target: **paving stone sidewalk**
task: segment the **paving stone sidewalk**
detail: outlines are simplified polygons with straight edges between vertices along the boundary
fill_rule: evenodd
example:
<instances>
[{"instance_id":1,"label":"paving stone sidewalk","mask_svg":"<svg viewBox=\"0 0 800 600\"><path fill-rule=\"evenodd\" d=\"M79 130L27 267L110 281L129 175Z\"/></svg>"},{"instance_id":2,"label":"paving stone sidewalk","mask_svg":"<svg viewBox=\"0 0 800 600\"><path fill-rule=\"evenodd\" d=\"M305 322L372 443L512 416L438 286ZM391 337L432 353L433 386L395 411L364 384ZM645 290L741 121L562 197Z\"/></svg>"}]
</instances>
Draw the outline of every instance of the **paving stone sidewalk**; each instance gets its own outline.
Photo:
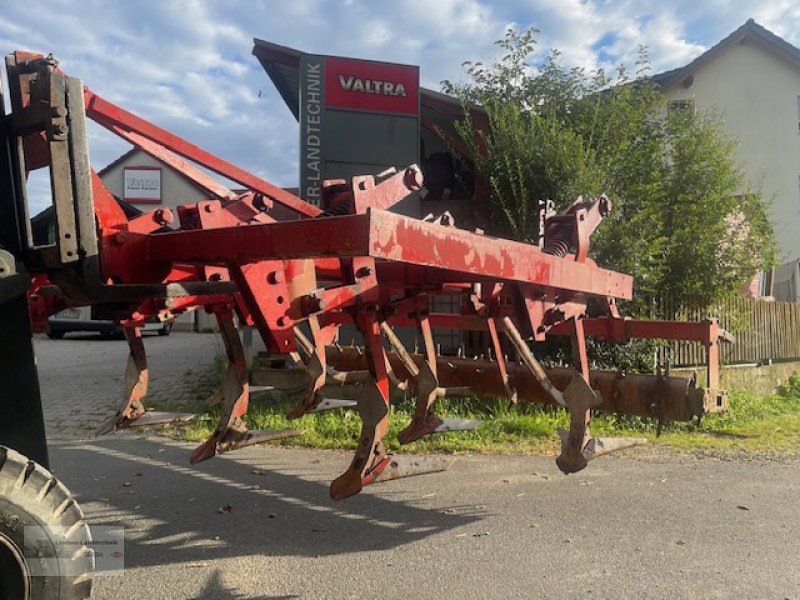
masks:
<instances>
[{"instance_id":1,"label":"paving stone sidewalk","mask_svg":"<svg viewBox=\"0 0 800 600\"><path fill-rule=\"evenodd\" d=\"M123 380L128 351L124 340L106 340L94 335L72 334L61 340L52 340L40 335L34 339L47 435L49 440L84 439L91 437L96 429L115 412L121 403ZM192 390L192 382L208 376L216 354L223 353L221 341L218 335L182 332L174 332L169 336L146 335L144 342L147 353L150 375L148 399L163 401L182 401Z\"/></svg>"}]
</instances>

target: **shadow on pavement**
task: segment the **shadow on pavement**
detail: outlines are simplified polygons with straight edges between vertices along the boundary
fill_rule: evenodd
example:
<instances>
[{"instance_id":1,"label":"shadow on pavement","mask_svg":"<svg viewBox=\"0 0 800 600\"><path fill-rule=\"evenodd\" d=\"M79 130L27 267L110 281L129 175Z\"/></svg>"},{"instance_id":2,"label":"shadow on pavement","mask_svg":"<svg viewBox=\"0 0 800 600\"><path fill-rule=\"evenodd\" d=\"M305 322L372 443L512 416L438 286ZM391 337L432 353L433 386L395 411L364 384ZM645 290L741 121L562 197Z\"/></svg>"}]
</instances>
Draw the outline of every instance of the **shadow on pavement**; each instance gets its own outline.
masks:
<instances>
[{"instance_id":1,"label":"shadow on pavement","mask_svg":"<svg viewBox=\"0 0 800 600\"><path fill-rule=\"evenodd\" d=\"M344 455L309 451L300 453L309 460L304 464L288 462L299 453L274 449L252 448L192 466L188 464L188 447L151 439L108 438L95 442L52 445L51 450L54 473L68 486L83 507L90 525L123 525L125 529L125 568L193 562L248 555L314 557L390 549L475 522L485 516L485 507L459 507L449 512L414 505L414 490L424 490L423 476L409 489L411 479L378 484L343 502L335 503L328 496L328 484L350 461Z\"/></svg>"},{"instance_id":2,"label":"shadow on pavement","mask_svg":"<svg viewBox=\"0 0 800 600\"><path fill-rule=\"evenodd\" d=\"M300 597L296 595L264 596L254 596L247 594L241 595L234 589L226 588L224 584L219 570L215 570L209 578L200 594L191 597L191 600L217 600L221 598L232 600L242 599L251 600L291 600Z\"/></svg>"}]
</instances>

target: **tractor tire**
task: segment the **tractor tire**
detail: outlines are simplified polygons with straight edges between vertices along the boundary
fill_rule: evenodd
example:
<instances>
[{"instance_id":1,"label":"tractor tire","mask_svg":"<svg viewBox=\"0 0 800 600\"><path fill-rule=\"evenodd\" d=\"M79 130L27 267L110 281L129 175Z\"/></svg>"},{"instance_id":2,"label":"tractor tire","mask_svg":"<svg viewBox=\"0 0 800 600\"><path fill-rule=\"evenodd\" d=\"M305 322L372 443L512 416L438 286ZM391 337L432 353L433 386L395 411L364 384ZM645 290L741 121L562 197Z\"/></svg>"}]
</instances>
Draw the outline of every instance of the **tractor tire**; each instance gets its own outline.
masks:
<instances>
[{"instance_id":1,"label":"tractor tire","mask_svg":"<svg viewBox=\"0 0 800 600\"><path fill-rule=\"evenodd\" d=\"M82 511L65 486L55 479L50 472L12 449L0 445L0 597L4 600L82 600L90 597L92 584L90 573L94 567L94 553L91 547L91 536ZM25 538L25 527L37 528L29 531L28 539Z\"/></svg>"}]
</instances>

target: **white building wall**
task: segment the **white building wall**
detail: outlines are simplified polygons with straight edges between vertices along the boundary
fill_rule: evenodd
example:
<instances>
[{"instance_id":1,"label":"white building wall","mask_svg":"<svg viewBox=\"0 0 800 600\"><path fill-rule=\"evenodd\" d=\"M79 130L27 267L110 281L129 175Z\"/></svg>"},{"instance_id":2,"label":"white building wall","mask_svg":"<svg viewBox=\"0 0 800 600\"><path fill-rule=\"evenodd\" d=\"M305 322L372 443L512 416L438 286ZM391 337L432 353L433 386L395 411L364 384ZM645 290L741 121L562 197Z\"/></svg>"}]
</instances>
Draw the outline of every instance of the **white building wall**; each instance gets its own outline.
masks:
<instances>
[{"instance_id":1,"label":"white building wall","mask_svg":"<svg viewBox=\"0 0 800 600\"><path fill-rule=\"evenodd\" d=\"M175 212L176 207L181 204L193 203L209 198L188 180L162 163L143 152L137 151L113 166L103 173L102 178L105 185L111 193L124 200L124 168L129 167L161 167L161 205L145 203L138 203L132 202L131 204L144 212L152 210L161 206L166 206Z\"/></svg>"},{"instance_id":2,"label":"white building wall","mask_svg":"<svg viewBox=\"0 0 800 600\"><path fill-rule=\"evenodd\" d=\"M131 204L143 212L151 211L160 207L167 207L172 210L176 223L178 219L176 207L182 204L196 203L209 197L174 170L141 151L136 151L112 166L101 175L104 184L112 194L124 200L124 171L126 167L161 167L161 204L131 202ZM217 329L215 318L201 309L178 316L175 321L175 329L207 331Z\"/></svg>"},{"instance_id":3,"label":"white building wall","mask_svg":"<svg viewBox=\"0 0 800 600\"><path fill-rule=\"evenodd\" d=\"M752 39L724 49L694 72L692 84L687 89L680 80L664 92L668 100L694 99L697 111L717 108L724 117L728 131L741 142L738 157L748 177L755 187L762 185L765 199L773 201L772 218L779 247L779 261L783 263L800 258L800 106L800 69L796 66Z\"/></svg>"}]
</instances>

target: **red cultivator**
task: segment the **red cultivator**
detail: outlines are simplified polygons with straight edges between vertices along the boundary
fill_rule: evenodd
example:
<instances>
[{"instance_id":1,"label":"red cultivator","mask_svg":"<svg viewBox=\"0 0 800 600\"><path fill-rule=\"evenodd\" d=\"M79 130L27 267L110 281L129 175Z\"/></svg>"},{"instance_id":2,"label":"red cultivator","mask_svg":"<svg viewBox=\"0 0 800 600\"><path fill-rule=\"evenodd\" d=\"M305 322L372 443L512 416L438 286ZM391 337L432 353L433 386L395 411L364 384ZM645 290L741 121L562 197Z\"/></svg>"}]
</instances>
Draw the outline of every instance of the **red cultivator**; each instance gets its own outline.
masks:
<instances>
[{"instance_id":1,"label":"red cultivator","mask_svg":"<svg viewBox=\"0 0 800 600\"><path fill-rule=\"evenodd\" d=\"M36 277L30 303L41 327L66 297L72 304L92 304L97 314L119 321L126 329L130 349L123 406L100 432L183 417L145 412L142 400L147 391L147 366L139 326L152 315L167 318L199 306L217 315L229 363L216 399L223 403L222 416L213 435L190 455L194 463L221 452L299 432L250 431L245 423L249 394L244 354L233 318L258 329L271 354L288 354L309 373L309 386L303 399L289 414L290 418L345 404L353 395L363 426L351 466L331 484L331 496L337 500L358 493L366 482L406 473L399 457L393 461L383 448L390 412L390 387L408 390L417 399L413 422L398 436L405 445L435 432L470 429L479 424L437 416L436 398L473 394L509 396L510 401L557 404L570 412L570 429L564 434L558 465L566 474L585 468L587 460L610 449L609 443L591 438L588 425L592 409L652 417L661 421L686 420L724 409L725 395L716 390L719 330L715 322L634 321L619 316L614 302L632 298L631 277L598 267L588 256L590 235L612 208L608 198L577 199L563 215L541 214L546 226L540 247L457 229L450 218L419 220L388 212L391 207L424 184L415 165L378 180L370 176L324 183L322 210L109 103L59 71L52 59L18 52L7 59L13 111L8 120L18 174L49 167L55 211L55 240L48 246L34 246L30 234L20 231L25 251L15 259ZM207 201L179 206L176 216L163 208L129 219L89 165L85 128L86 116L175 169L208 192ZM589 371L586 336L621 343L633 338L691 339L704 343L708 358L707 388L663 375L636 375ZM489 346L489 361L437 356L434 330L483 331ZM537 361L526 340L542 341L553 335L568 336L572 343L573 369L546 369ZM363 350L342 348L336 343L341 326L353 324L363 340ZM433 312L433 297L451 295L461 298L460 314ZM240 184L247 191L238 194L216 183L184 158ZM422 343L421 352L410 352L394 328L414 327ZM297 220L275 221L269 214L275 202L295 211ZM602 309L602 317L586 318L589 302ZM331 389L346 390L338 400Z\"/></svg>"}]
</instances>

